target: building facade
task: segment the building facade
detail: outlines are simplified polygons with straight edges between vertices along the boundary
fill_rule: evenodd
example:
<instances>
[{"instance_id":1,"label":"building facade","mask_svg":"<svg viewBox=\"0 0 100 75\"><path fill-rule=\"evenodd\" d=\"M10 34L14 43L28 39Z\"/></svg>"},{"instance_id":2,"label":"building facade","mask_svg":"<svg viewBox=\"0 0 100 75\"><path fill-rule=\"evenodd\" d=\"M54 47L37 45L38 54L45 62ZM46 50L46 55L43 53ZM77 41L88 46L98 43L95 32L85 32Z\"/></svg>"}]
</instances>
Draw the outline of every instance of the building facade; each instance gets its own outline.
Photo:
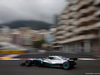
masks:
<instances>
[{"instance_id":1,"label":"building facade","mask_svg":"<svg viewBox=\"0 0 100 75\"><path fill-rule=\"evenodd\" d=\"M100 0L74 0L74 2L71 0L69 0L69 3L63 11L59 17L59 23L58 21L59 26L57 28L56 32L54 33L55 35L53 43L54 48L57 49L64 51L79 52L100 52Z\"/></svg>"}]
</instances>

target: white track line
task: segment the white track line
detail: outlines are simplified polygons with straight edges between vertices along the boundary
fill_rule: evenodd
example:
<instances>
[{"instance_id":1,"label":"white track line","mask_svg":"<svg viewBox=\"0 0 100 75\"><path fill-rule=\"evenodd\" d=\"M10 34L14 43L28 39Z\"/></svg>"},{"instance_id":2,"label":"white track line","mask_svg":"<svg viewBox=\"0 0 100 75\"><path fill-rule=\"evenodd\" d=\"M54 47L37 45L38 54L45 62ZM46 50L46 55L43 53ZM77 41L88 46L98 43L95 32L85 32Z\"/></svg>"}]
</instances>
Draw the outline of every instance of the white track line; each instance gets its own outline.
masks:
<instances>
[{"instance_id":1,"label":"white track line","mask_svg":"<svg viewBox=\"0 0 100 75\"><path fill-rule=\"evenodd\" d=\"M8 55L1 57L0 58L11 58L22 55L20 54L12 54Z\"/></svg>"},{"instance_id":2,"label":"white track line","mask_svg":"<svg viewBox=\"0 0 100 75\"><path fill-rule=\"evenodd\" d=\"M0 58L0 60L33 60L35 58ZM88 61L95 60L100 60L100 58L78 58L78 61L82 60L85 61L90 60Z\"/></svg>"},{"instance_id":3,"label":"white track line","mask_svg":"<svg viewBox=\"0 0 100 75\"><path fill-rule=\"evenodd\" d=\"M78 60L95 60L92 58L78 58Z\"/></svg>"}]
</instances>

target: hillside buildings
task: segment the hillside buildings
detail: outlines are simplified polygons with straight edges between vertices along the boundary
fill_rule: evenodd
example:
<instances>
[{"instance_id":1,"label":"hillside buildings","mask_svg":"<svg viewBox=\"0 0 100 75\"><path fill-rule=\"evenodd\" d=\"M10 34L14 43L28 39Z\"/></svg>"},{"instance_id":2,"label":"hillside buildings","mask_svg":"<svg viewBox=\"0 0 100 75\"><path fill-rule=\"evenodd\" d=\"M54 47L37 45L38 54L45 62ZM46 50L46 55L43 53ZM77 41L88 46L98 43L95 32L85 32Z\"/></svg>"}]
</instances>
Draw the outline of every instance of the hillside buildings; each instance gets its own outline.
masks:
<instances>
[{"instance_id":1,"label":"hillside buildings","mask_svg":"<svg viewBox=\"0 0 100 75\"><path fill-rule=\"evenodd\" d=\"M32 46L34 41L38 41L44 39L44 36L50 31L46 30L34 30L29 27L21 27L17 29L10 29L10 28L6 26L2 26L4 27L0 28L0 42L5 42L14 44L28 46Z\"/></svg>"}]
</instances>

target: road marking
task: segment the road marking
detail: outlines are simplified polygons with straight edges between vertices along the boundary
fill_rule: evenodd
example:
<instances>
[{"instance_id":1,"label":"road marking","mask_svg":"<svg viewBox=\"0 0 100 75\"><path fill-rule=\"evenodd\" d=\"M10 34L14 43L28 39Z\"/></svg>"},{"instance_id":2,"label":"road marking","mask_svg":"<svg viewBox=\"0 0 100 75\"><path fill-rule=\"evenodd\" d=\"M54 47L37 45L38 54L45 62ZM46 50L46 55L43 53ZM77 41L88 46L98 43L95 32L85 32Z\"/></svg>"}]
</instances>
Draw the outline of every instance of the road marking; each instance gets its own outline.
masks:
<instances>
[{"instance_id":1,"label":"road marking","mask_svg":"<svg viewBox=\"0 0 100 75\"><path fill-rule=\"evenodd\" d=\"M31 60L28 58L19 58L19 60Z\"/></svg>"},{"instance_id":2,"label":"road marking","mask_svg":"<svg viewBox=\"0 0 100 75\"><path fill-rule=\"evenodd\" d=\"M8 55L1 57L0 58L12 58L22 55L20 54L11 54L9 55Z\"/></svg>"},{"instance_id":3,"label":"road marking","mask_svg":"<svg viewBox=\"0 0 100 75\"><path fill-rule=\"evenodd\" d=\"M95 60L95 58L78 58L78 60Z\"/></svg>"},{"instance_id":4,"label":"road marking","mask_svg":"<svg viewBox=\"0 0 100 75\"><path fill-rule=\"evenodd\" d=\"M94 58L94 60L100 60L100 58Z\"/></svg>"},{"instance_id":5,"label":"road marking","mask_svg":"<svg viewBox=\"0 0 100 75\"><path fill-rule=\"evenodd\" d=\"M0 58L0 60L33 60L35 58L11 58L5 57L7 58L2 57L4 58ZM100 60L100 58L78 58L79 62L81 60L85 60L83 61L88 60Z\"/></svg>"}]
</instances>

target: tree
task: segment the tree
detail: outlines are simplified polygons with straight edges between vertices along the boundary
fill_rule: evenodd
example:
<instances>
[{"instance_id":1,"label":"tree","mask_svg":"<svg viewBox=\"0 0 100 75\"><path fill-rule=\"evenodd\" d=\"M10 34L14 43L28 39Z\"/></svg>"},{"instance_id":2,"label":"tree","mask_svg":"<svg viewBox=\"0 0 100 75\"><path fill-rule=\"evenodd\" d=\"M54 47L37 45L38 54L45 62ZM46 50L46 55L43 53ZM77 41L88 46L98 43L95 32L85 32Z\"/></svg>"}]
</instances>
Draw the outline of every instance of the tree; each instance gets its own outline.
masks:
<instances>
[{"instance_id":1,"label":"tree","mask_svg":"<svg viewBox=\"0 0 100 75\"><path fill-rule=\"evenodd\" d=\"M42 40L36 41L34 41L34 47L39 48L41 48L43 46L41 45L45 43L45 40L43 38Z\"/></svg>"}]
</instances>

